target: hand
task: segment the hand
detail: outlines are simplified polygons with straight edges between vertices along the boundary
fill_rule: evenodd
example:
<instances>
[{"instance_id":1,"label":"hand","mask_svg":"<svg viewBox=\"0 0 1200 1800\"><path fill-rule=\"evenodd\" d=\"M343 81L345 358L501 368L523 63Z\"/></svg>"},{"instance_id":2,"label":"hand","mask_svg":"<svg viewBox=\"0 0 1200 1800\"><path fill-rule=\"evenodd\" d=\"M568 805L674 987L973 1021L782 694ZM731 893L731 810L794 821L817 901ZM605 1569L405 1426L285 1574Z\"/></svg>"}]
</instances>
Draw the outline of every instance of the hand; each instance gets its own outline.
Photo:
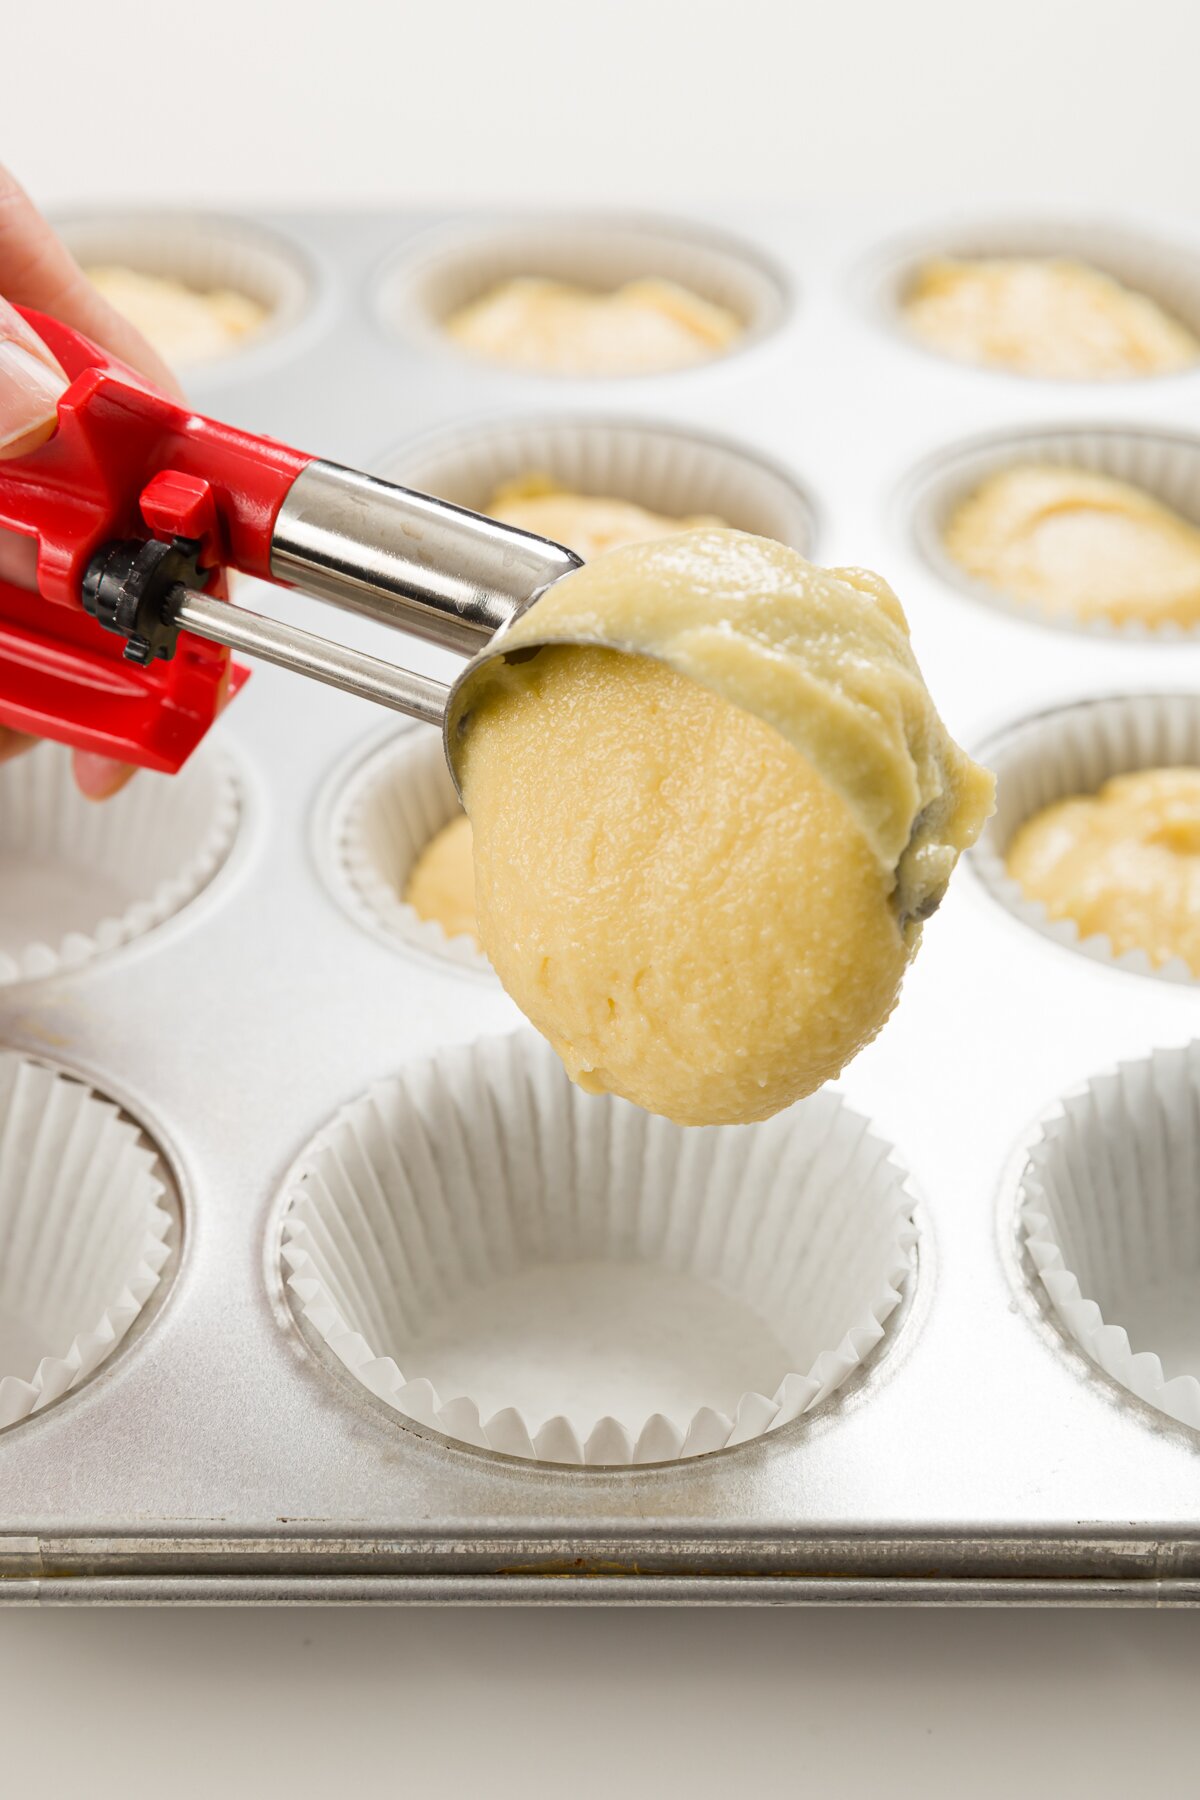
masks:
<instances>
[{"instance_id":1,"label":"hand","mask_svg":"<svg viewBox=\"0 0 1200 1800\"><path fill-rule=\"evenodd\" d=\"M15 303L35 308L79 330L169 393L181 394L174 376L138 332L93 289L72 257L13 177L0 165L0 459L26 454L52 435L56 425L58 400L69 382L54 356L14 309ZM100 800L119 791L134 770L107 757L76 751L73 760L76 783L87 798ZM36 552L31 540L0 530L0 579L35 587ZM32 747L35 739L0 725L0 764Z\"/></svg>"}]
</instances>

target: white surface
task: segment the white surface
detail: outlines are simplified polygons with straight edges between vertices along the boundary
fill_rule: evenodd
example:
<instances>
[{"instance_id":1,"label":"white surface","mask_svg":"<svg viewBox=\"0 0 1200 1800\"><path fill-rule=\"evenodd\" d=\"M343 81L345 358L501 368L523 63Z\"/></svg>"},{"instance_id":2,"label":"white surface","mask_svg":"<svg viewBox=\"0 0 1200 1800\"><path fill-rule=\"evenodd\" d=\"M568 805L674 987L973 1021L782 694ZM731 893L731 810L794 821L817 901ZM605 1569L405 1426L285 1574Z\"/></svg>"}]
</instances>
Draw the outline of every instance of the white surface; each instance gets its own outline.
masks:
<instances>
[{"instance_id":1,"label":"white surface","mask_svg":"<svg viewBox=\"0 0 1200 1800\"><path fill-rule=\"evenodd\" d=\"M175 0L59 0L51 19L34 3L4 8L4 151L45 201L132 198L253 203L489 199L517 201L810 200L843 196L966 201L1064 199L1135 210L1151 188L1164 203L1190 206L1195 198L1200 9L1187 0L767 0L337 0L208 0L202 8Z\"/></svg>"},{"instance_id":2,"label":"white surface","mask_svg":"<svg viewBox=\"0 0 1200 1800\"><path fill-rule=\"evenodd\" d=\"M1195 1707L1200 1621L1192 1614L664 1612L301 1611L0 1615L0 1716L5 1720L4 1791L35 1800L133 1800L166 1793L174 1800L254 1800L339 1795L349 1800L471 1800L471 1796L611 1800L651 1794L664 1800L790 1800L829 1795L835 1800L1043 1800L1195 1800Z\"/></svg>"},{"instance_id":3,"label":"white surface","mask_svg":"<svg viewBox=\"0 0 1200 1800\"><path fill-rule=\"evenodd\" d=\"M35 5L5 9L5 154L46 204L151 199L225 204L455 200L800 201L928 197L931 215L949 203L1045 200L1134 215L1148 199L1194 207L1199 128L1200 7L1187 0L1002 0L974 7L959 0L611 0L585 8L568 0L339 1L210 0L204 8L129 0L59 0L51 20ZM7 1723L3 1770L14 1793L114 1795L229 1795L343 1791L350 1766L355 1795L509 1793L814 1793L949 1796L1195 1794L1193 1698L1200 1623L1190 1615L569 1613L0 1614L0 1715Z\"/></svg>"}]
</instances>

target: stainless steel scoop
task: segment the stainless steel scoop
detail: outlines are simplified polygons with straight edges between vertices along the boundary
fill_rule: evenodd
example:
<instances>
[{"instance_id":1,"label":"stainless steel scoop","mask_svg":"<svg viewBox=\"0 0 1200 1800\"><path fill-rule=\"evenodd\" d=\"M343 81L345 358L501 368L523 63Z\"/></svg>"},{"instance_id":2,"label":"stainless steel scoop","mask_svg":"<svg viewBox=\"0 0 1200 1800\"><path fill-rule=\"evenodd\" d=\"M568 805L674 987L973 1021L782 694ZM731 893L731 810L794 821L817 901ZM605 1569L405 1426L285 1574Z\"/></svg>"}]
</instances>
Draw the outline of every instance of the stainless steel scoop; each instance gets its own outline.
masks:
<instances>
[{"instance_id":1,"label":"stainless steel scoop","mask_svg":"<svg viewBox=\"0 0 1200 1800\"><path fill-rule=\"evenodd\" d=\"M446 502L319 460L299 474L279 510L272 533L270 569L273 580L471 659L453 686L185 587L174 588L167 603L172 623L187 631L442 727L461 710L452 700L478 665L500 652L499 642L508 626L560 577L581 565L581 559L565 547Z\"/></svg>"}]
</instances>

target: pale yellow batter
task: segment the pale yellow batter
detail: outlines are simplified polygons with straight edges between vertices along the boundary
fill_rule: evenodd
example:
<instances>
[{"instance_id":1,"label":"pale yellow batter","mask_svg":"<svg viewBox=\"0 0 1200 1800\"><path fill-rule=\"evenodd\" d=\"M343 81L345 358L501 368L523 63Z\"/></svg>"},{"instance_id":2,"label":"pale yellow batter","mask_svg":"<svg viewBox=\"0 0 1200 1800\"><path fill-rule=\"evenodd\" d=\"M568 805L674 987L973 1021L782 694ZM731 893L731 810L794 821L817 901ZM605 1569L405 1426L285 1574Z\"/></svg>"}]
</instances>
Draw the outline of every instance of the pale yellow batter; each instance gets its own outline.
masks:
<instances>
[{"instance_id":1,"label":"pale yellow batter","mask_svg":"<svg viewBox=\"0 0 1200 1800\"><path fill-rule=\"evenodd\" d=\"M1127 288L1088 264L1065 258L960 260L932 259L920 271L902 302L908 329L933 348L952 358L1001 367L1029 375L1058 378L1097 379L1145 375L1187 367L1200 360L1200 341L1150 297Z\"/></svg>"},{"instance_id":2,"label":"pale yellow batter","mask_svg":"<svg viewBox=\"0 0 1200 1800\"><path fill-rule=\"evenodd\" d=\"M894 1005L902 975L962 848L974 840L991 806L992 780L949 740L915 665L900 604L882 580L859 570L819 570L785 546L729 530L710 530L617 549L558 582L508 633L508 651L556 640L533 657L488 665L472 695L468 729L452 739L474 832L480 937L504 985L585 1088L614 1092L685 1124L763 1119L831 1077L877 1032Z\"/></svg>"},{"instance_id":3,"label":"pale yellow batter","mask_svg":"<svg viewBox=\"0 0 1200 1800\"><path fill-rule=\"evenodd\" d=\"M968 573L1011 598L1031 604L1048 613L1086 621L1192 626L1200 622L1200 530L1137 487L1072 467L1030 464L1007 469L988 479L956 509L943 532L946 550Z\"/></svg>"},{"instance_id":4,"label":"pale yellow batter","mask_svg":"<svg viewBox=\"0 0 1200 1800\"><path fill-rule=\"evenodd\" d=\"M649 511L636 503L615 497L577 494L560 487L548 476L531 472L500 485L483 508L492 517L571 548L586 561L606 551L627 544L652 540L687 530L724 525L724 521L711 514L671 517Z\"/></svg>"},{"instance_id":5,"label":"pale yellow batter","mask_svg":"<svg viewBox=\"0 0 1200 1800\"><path fill-rule=\"evenodd\" d=\"M202 293L174 280L119 266L90 266L85 272L92 283L118 311L128 318L168 363L179 367L224 355L261 330L268 316L265 308L245 295L225 287Z\"/></svg>"},{"instance_id":6,"label":"pale yellow batter","mask_svg":"<svg viewBox=\"0 0 1200 1800\"><path fill-rule=\"evenodd\" d=\"M575 494L559 487L548 476L529 474L500 485L484 509L490 516L571 547L586 560L623 544L650 540L684 530L724 524L720 519L705 515L677 518L656 514L633 503L615 498ZM450 937L462 932L478 941L470 823L464 816L439 832L415 865L405 897L423 918L437 920Z\"/></svg>"},{"instance_id":7,"label":"pale yellow batter","mask_svg":"<svg viewBox=\"0 0 1200 1800\"><path fill-rule=\"evenodd\" d=\"M423 920L437 922L449 938L465 936L479 942L475 900L475 881L471 826L465 815L461 815L442 828L427 845L413 867L403 896Z\"/></svg>"},{"instance_id":8,"label":"pale yellow batter","mask_svg":"<svg viewBox=\"0 0 1200 1800\"><path fill-rule=\"evenodd\" d=\"M512 367L561 375L614 376L661 372L701 363L721 353L742 334L742 324L732 312L672 282L656 278L633 281L611 292L599 292L539 277L509 279L452 314L444 322L444 331L472 354Z\"/></svg>"},{"instance_id":9,"label":"pale yellow batter","mask_svg":"<svg viewBox=\"0 0 1200 1800\"><path fill-rule=\"evenodd\" d=\"M1200 976L1200 767L1171 767L1136 772L1111 779L1095 794L1061 801L1033 816L1015 835L1007 855L1007 870L1029 899L1041 900L1051 920L1073 919L1083 937L1106 935L1117 955L1141 948L1156 967L1177 956Z\"/></svg>"}]
</instances>

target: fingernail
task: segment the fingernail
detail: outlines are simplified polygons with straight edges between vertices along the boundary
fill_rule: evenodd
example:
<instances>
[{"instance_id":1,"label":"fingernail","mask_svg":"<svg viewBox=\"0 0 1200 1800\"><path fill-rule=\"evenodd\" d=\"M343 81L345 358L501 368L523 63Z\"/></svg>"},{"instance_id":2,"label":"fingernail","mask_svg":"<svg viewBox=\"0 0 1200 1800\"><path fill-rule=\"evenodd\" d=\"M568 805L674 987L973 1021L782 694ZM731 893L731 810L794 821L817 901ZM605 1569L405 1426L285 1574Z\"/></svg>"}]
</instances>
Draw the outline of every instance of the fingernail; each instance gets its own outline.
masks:
<instances>
[{"instance_id":1,"label":"fingernail","mask_svg":"<svg viewBox=\"0 0 1200 1800\"><path fill-rule=\"evenodd\" d=\"M134 772L130 766L118 761L92 753L77 751L73 759L75 781L81 793L89 800L102 801L114 796L126 783Z\"/></svg>"},{"instance_id":2,"label":"fingernail","mask_svg":"<svg viewBox=\"0 0 1200 1800\"><path fill-rule=\"evenodd\" d=\"M7 582L33 591L37 590L37 564L38 548L37 541L7 530L0 530L0 582Z\"/></svg>"},{"instance_id":3,"label":"fingernail","mask_svg":"<svg viewBox=\"0 0 1200 1800\"><path fill-rule=\"evenodd\" d=\"M0 726L0 764L31 749L37 740L31 736L17 731L10 727Z\"/></svg>"},{"instance_id":4,"label":"fingernail","mask_svg":"<svg viewBox=\"0 0 1200 1800\"><path fill-rule=\"evenodd\" d=\"M68 385L65 379L25 347L8 339L1 339L0 344L0 454L27 440L36 443L56 422L58 401Z\"/></svg>"}]
</instances>

